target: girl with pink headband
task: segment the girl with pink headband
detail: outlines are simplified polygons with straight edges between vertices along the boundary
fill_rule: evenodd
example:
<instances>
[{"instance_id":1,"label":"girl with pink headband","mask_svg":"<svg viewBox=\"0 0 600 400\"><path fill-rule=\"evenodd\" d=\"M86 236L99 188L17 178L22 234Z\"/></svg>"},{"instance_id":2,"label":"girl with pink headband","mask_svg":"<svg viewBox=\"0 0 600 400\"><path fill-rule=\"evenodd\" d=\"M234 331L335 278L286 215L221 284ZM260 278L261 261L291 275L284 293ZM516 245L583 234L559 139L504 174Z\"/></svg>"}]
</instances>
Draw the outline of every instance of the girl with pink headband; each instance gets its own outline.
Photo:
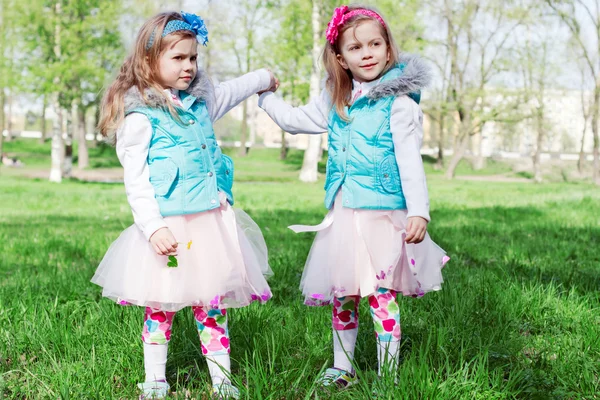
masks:
<instances>
[{"instance_id":1,"label":"girl with pink headband","mask_svg":"<svg viewBox=\"0 0 600 400\"><path fill-rule=\"evenodd\" d=\"M432 241L426 231L430 219L427 185L420 152L423 136L423 113L419 107L420 91L430 82L430 69L417 56L399 55L388 25L378 12L366 7L353 5L337 7L328 25L323 60L327 72L326 87L320 96L304 106L294 108L270 92L263 93L258 103L282 129L293 134L301 133L314 134L328 131L328 156L325 186L325 205L329 211L322 223L316 226L291 226L295 232L317 231L301 280L301 288L307 305L318 306L333 304L332 323L333 331L334 365L323 373L318 380L321 385L332 388L344 388L357 383L354 360L354 351L357 338L359 302L364 297L368 298L377 340L379 375L390 375L396 381L401 336L399 307L396 294L419 297L430 291L441 290L443 265L449 260L444 251Z\"/></svg>"}]
</instances>

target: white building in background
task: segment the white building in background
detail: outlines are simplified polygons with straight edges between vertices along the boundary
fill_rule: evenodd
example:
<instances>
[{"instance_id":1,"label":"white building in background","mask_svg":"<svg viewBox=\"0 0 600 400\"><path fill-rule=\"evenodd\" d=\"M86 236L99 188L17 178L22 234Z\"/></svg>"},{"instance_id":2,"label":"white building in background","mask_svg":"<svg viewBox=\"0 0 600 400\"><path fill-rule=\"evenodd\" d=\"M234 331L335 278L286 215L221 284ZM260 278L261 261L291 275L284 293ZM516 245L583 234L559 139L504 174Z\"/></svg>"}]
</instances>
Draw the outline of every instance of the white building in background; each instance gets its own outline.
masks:
<instances>
[{"instance_id":1,"label":"white building in background","mask_svg":"<svg viewBox=\"0 0 600 400\"><path fill-rule=\"evenodd\" d=\"M582 96L586 107L593 95L593 91L561 90L548 90L545 99L545 121L546 129L543 144L543 152L557 154L572 154L574 159L580 150L585 120L582 105ZM535 149L537 138L537 129L533 120L526 120L510 128L500 123L490 122L486 124L482 132L481 152L484 157L496 156L529 157ZM593 147L593 137L590 118L587 122L587 128L584 143L584 151L591 154ZM471 150L477 152L475 148Z\"/></svg>"}]
</instances>

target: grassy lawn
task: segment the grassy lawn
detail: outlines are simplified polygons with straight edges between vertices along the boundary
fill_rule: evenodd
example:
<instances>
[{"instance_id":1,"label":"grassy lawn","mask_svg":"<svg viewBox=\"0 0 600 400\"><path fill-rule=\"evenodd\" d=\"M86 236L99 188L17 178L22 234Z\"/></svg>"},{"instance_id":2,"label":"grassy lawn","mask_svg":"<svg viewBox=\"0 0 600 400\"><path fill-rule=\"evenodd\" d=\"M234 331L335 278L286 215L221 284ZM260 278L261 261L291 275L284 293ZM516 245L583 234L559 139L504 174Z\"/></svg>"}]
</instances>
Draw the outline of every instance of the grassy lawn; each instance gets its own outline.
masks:
<instances>
[{"instance_id":1,"label":"grassy lawn","mask_svg":"<svg viewBox=\"0 0 600 400\"><path fill-rule=\"evenodd\" d=\"M402 359L399 384L383 381L383 399L600 399L600 189L584 184L529 184L446 180L428 168L433 221L428 231L452 258L445 270L443 290L420 299L400 299L403 326ZM100 288L88 282L109 245L132 220L122 184L95 184L69 181L56 185L2 174L0 182L0 391L9 399L133 399L137 397L136 383L144 379L141 342L142 312L139 308L118 306L100 296ZM270 251L270 263L276 275L270 281L274 295L272 302L230 312L233 370L245 399L294 399L315 398L314 378L332 362L330 308L305 308L298 290L300 275L314 235L292 233L285 226L295 223L317 224L324 215L322 184L301 184L295 180L302 154L293 152L287 162L278 161L276 151L255 149L245 159L236 159L236 205L246 210L262 228ZM191 313L182 310L175 319L167 369L168 380L180 398L208 399L209 379ZM318 394L321 399L369 399L376 379L376 351L367 301L362 303L356 358L362 384L337 394ZM106 166L116 162L111 149L91 157ZM32 167L29 155L21 158Z\"/></svg>"}]
</instances>

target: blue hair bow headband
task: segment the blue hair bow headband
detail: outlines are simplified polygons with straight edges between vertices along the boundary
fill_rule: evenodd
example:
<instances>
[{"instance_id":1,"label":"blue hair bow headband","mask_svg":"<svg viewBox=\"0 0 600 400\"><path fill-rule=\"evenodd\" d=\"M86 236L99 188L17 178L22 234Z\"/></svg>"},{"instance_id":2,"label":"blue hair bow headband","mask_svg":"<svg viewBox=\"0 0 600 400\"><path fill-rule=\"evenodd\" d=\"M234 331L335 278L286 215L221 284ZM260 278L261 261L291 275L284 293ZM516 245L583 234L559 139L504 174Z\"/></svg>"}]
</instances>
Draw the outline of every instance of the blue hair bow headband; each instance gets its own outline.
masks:
<instances>
[{"instance_id":1,"label":"blue hair bow headband","mask_svg":"<svg viewBox=\"0 0 600 400\"><path fill-rule=\"evenodd\" d=\"M178 20L178 19L169 21L166 25L161 36L164 38L167 35L180 30L187 30L193 32L196 36L197 41L205 46L208 44L208 31L203 20L199 16L181 11L181 14L184 20ZM147 50L151 48L154 42L155 35L155 31L154 29L146 47Z\"/></svg>"}]
</instances>

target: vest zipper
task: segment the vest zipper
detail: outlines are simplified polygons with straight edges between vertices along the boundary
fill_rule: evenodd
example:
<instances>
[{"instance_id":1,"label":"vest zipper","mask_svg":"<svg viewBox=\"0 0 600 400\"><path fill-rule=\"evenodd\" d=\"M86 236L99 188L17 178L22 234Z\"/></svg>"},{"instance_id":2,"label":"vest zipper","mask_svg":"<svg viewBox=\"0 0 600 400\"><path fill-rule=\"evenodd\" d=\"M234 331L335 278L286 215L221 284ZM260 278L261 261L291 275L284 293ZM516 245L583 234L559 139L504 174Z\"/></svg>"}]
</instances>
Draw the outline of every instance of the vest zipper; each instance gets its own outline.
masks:
<instances>
[{"instance_id":1,"label":"vest zipper","mask_svg":"<svg viewBox=\"0 0 600 400\"><path fill-rule=\"evenodd\" d=\"M210 148L207 152L203 152L203 156L205 160L208 167L207 176L206 174L205 178L208 183L208 179L212 179L214 177L215 181L217 181L216 170L211 156L210 155ZM192 114L188 114L189 118L195 120L194 125L198 125L199 134L196 128L192 128L193 131L200 145L205 144L206 146L207 141L202 129L198 123L198 119ZM213 198L209 200L212 205L214 205L213 201L215 202L219 200ZM218 193L218 184L216 186L217 191Z\"/></svg>"},{"instance_id":2,"label":"vest zipper","mask_svg":"<svg viewBox=\"0 0 600 400\"><path fill-rule=\"evenodd\" d=\"M181 209L185 212L187 207L186 196L187 191L186 184L186 166L185 161L182 169L180 169L181 181L181 188L182 192L181 201ZM171 139L180 153L181 160L186 160L184 151L177 143L170 134L163 129ZM168 120L171 129L173 127L174 121L169 118Z\"/></svg>"}]
</instances>

